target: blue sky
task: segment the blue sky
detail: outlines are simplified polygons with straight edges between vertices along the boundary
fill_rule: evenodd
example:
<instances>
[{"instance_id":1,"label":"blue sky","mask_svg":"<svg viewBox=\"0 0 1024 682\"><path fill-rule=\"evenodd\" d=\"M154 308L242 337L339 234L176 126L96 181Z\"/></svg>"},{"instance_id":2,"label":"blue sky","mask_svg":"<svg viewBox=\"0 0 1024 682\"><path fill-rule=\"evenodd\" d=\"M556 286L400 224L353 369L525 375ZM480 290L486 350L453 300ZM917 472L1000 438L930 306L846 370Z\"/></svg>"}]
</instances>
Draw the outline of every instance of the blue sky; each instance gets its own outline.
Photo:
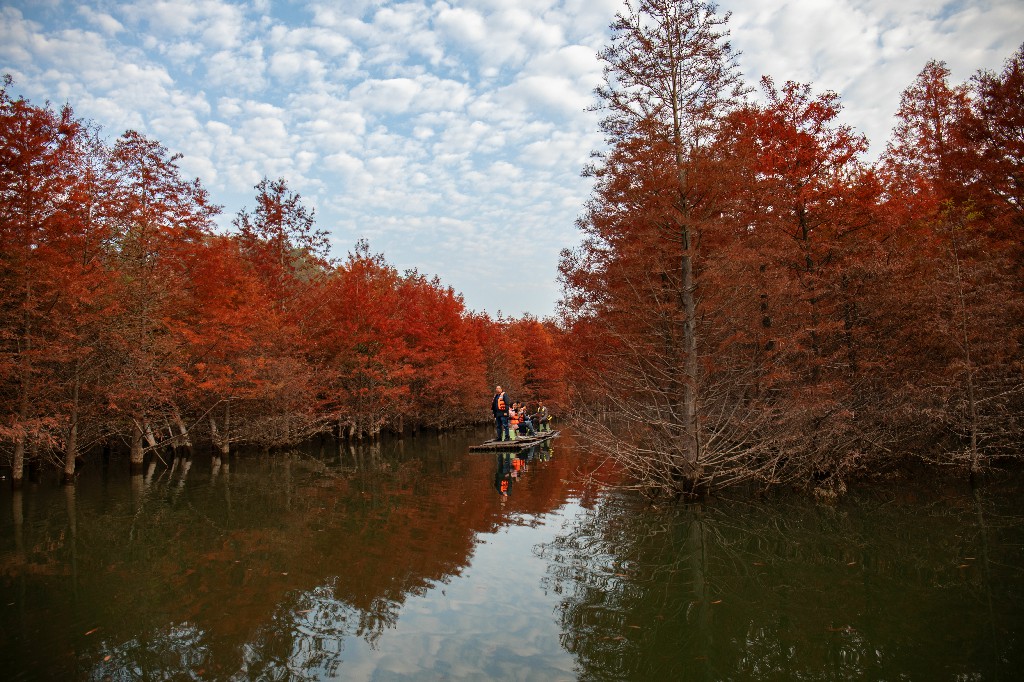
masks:
<instances>
[{"instance_id":1,"label":"blue sky","mask_svg":"<svg viewBox=\"0 0 1024 682\"><path fill-rule=\"evenodd\" d=\"M137 0L133 2L30 0L0 4L0 72L14 75L16 92L37 102L72 103L78 114L101 123L111 139L128 128L144 132L185 157L179 162L185 173L200 177L216 202L224 205L223 227L244 206L253 207L253 187L263 176L284 177L317 213L318 225L331 233L335 255L342 258L361 237L399 269L416 268L455 287L473 310L544 316L553 313L559 294L556 278L559 251L580 241L574 225L591 188L579 172L601 143L596 114L586 111L601 73L594 54L607 40L607 27L622 0L449 0L297 2L278 0ZM901 93L930 58L946 60L956 80L967 80L978 68L997 69L1024 40L1024 4L1017 0L901 0L789 0L737 0L719 5L733 14L730 24L742 69L752 84L764 73L840 92L844 103L843 120L868 135L875 155L884 148Z\"/></svg>"}]
</instances>

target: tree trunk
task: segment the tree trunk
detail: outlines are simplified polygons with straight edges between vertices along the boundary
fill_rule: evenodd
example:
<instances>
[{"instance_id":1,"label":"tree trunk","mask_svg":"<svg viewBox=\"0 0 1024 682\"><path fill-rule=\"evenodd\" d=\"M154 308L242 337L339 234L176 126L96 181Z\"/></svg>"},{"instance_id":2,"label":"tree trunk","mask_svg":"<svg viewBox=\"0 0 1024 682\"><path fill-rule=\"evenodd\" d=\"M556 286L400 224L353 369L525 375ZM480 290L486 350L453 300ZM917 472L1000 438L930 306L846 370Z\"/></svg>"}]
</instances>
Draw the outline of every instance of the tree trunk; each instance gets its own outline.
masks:
<instances>
[{"instance_id":1,"label":"tree trunk","mask_svg":"<svg viewBox=\"0 0 1024 682\"><path fill-rule=\"evenodd\" d=\"M230 453L230 401L227 401L225 405L224 424L220 448L222 457L228 457Z\"/></svg>"},{"instance_id":2,"label":"tree trunk","mask_svg":"<svg viewBox=\"0 0 1024 682\"><path fill-rule=\"evenodd\" d=\"M30 354L32 349L32 332L31 319L29 312L32 301L32 292L31 283L27 282L25 290L25 303L23 344L18 342L20 379L18 409L16 425L18 432L16 438L12 461L12 488L17 489L22 487L24 479L24 464L26 444L28 435L25 429L28 418L30 402L31 376Z\"/></svg>"},{"instance_id":3,"label":"tree trunk","mask_svg":"<svg viewBox=\"0 0 1024 682\"><path fill-rule=\"evenodd\" d=\"M65 451L65 460L63 478L63 484L73 484L74 482L77 453L78 419L79 408L80 388L79 368L77 360L76 363L69 418L69 428Z\"/></svg>"},{"instance_id":4,"label":"tree trunk","mask_svg":"<svg viewBox=\"0 0 1024 682\"><path fill-rule=\"evenodd\" d=\"M951 250L954 262L961 326L961 333L966 374L970 444L970 478L973 483L980 472L980 463L978 445L978 416L974 380L974 372L968 328L968 311L964 289L964 283L956 237L956 225L951 225Z\"/></svg>"},{"instance_id":5,"label":"tree trunk","mask_svg":"<svg viewBox=\"0 0 1024 682\"><path fill-rule=\"evenodd\" d=\"M134 475L141 475L143 471L144 448L143 447L143 430L138 419L133 419L130 452L130 473Z\"/></svg>"},{"instance_id":6,"label":"tree trunk","mask_svg":"<svg viewBox=\"0 0 1024 682\"><path fill-rule=\"evenodd\" d=\"M159 444L155 437L155 435L148 421L143 423L145 440L149 447L155 451L158 447Z\"/></svg>"},{"instance_id":7,"label":"tree trunk","mask_svg":"<svg viewBox=\"0 0 1024 682\"><path fill-rule=\"evenodd\" d=\"M222 457L227 457L230 452L229 422L230 418L230 404L228 401L225 408L224 427L222 434L217 425L215 418L211 412L208 418L211 431L211 439L215 447L219 449Z\"/></svg>"},{"instance_id":8,"label":"tree trunk","mask_svg":"<svg viewBox=\"0 0 1024 682\"><path fill-rule=\"evenodd\" d=\"M182 419L181 415L176 407L173 412L173 416L174 424L177 428L179 432L175 441L185 448L188 457L191 457L192 453L192 445L188 430Z\"/></svg>"},{"instance_id":9,"label":"tree trunk","mask_svg":"<svg viewBox=\"0 0 1024 682\"><path fill-rule=\"evenodd\" d=\"M23 433L19 433L16 437L12 460L12 485L13 489L18 490L23 486L24 478L24 463L25 443L26 437Z\"/></svg>"},{"instance_id":10,"label":"tree trunk","mask_svg":"<svg viewBox=\"0 0 1024 682\"><path fill-rule=\"evenodd\" d=\"M24 532L24 505L23 492L19 489L14 489L12 496L12 518L14 531L15 549L15 556L19 559L24 559L25 555Z\"/></svg>"},{"instance_id":11,"label":"tree trunk","mask_svg":"<svg viewBox=\"0 0 1024 682\"><path fill-rule=\"evenodd\" d=\"M696 322L696 294L697 284L694 270L692 237L690 221L690 213L686 198L687 178L681 140L677 127L677 156L677 176L681 218L679 228L682 248L680 301L684 318L682 323L683 339L683 359L682 406L683 434L682 453L684 466L682 470L684 487L690 492L699 477L700 444L698 430L698 368Z\"/></svg>"}]
</instances>

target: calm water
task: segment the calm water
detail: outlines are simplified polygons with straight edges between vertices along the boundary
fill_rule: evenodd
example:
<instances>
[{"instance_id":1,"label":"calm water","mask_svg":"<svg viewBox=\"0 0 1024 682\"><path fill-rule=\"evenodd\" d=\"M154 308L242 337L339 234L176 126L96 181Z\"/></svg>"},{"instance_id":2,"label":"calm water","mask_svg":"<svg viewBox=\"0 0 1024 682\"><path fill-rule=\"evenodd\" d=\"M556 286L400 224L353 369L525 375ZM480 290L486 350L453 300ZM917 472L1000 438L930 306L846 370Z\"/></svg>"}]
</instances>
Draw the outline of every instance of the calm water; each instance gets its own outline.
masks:
<instances>
[{"instance_id":1,"label":"calm water","mask_svg":"<svg viewBox=\"0 0 1024 682\"><path fill-rule=\"evenodd\" d=\"M1024 486L1004 475L977 493L959 484L902 486L847 498L833 508L790 497L755 503L720 499L701 506L649 509L627 494L603 494L576 481L574 471L591 465L566 436L555 440L553 451L533 451L523 467L491 454L469 454L465 446L486 437L484 432L352 448L327 441L288 455L241 454L221 463L204 455L131 478L123 462L90 461L75 488L62 488L47 478L19 493L0 489L0 667L4 679L403 680L789 680L1012 680L1024 677ZM507 500L497 493L503 479L510 486Z\"/></svg>"}]
</instances>

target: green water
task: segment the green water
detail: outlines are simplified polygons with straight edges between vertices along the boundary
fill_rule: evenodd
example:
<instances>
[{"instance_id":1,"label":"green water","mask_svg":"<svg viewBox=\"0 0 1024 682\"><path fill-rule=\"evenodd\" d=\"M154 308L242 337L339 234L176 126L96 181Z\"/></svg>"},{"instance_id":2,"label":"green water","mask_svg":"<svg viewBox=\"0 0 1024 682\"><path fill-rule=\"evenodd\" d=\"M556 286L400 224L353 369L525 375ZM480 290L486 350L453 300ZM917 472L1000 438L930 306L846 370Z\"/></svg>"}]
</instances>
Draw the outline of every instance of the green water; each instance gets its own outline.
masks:
<instances>
[{"instance_id":1,"label":"green water","mask_svg":"<svg viewBox=\"0 0 1024 682\"><path fill-rule=\"evenodd\" d=\"M157 463L141 477L128 477L124 461L90 459L74 488L62 488L49 476L19 492L0 489L0 664L3 679L402 680L793 680L1015 680L1024 677L1024 486L1011 474L996 475L978 492L958 483L907 482L848 497L832 508L793 496L753 502L720 498L699 506L652 509L628 494L612 494L581 484L575 474L594 465L567 437L557 438L551 451L535 450L517 473L511 461L491 454L469 454L466 446L489 436L484 431L356 447L317 442L290 454L238 454L225 463L197 453L189 463ZM503 479L510 488L507 499L497 493Z\"/></svg>"}]
</instances>

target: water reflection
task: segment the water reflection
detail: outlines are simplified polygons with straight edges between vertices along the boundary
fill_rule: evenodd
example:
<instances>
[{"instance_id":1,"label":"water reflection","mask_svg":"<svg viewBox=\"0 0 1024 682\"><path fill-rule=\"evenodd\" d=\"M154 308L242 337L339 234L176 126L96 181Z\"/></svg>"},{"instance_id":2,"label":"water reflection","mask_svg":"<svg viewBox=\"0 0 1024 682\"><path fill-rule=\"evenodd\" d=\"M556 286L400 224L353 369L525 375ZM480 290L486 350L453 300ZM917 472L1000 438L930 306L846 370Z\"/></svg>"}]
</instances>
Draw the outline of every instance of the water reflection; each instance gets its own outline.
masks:
<instances>
[{"instance_id":1,"label":"water reflection","mask_svg":"<svg viewBox=\"0 0 1024 682\"><path fill-rule=\"evenodd\" d=\"M197 456L160 461L133 477L116 462L84 471L77 487L63 488L45 480L22 491L0 490L0 665L7 679L541 679L1011 679L1024 662L1020 637L1024 598L1024 526L1019 489L991 485L979 492L911 486L825 508L798 498L754 504L723 500L704 505L651 511L626 494L601 495L574 480L586 457L560 436L557 455L543 444L514 453L469 454L467 435L359 445L324 440L290 453Z\"/></svg>"},{"instance_id":2,"label":"water reflection","mask_svg":"<svg viewBox=\"0 0 1024 682\"><path fill-rule=\"evenodd\" d=\"M549 462L554 454L550 440L544 442L516 451L498 451L495 456L496 465L493 480L493 488L498 493L502 506L507 503L512 493L516 482L529 471L532 464L537 463Z\"/></svg>"},{"instance_id":3,"label":"water reflection","mask_svg":"<svg viewBox=\"0 0 1024 682\"><path fill-rule=\"evenodd\" d=\"M573 491L561 483L571 472L553 470L547 480L533 479L508 505L498 505L487 483L494 476L490 456L466 455L468 435L361 445L326 440L292 453L177 458L150 464L140 474L119 476L117 463L84 471L76 487L40 486L16 492L4 491L10 513L0 516L0 591L9 596L0 621L0 661L13 679L325 679L341 675L346 665L380 646L384 633L395 630L406 603L447 587L467 570L481 540L507 524L543 517L564 504ZM517 458L520 473L537 453ZM536 583L517 587L536 591Z\"/></svg>"},{"instance_id":4,"label":"water reflection","mask_svg":"<svg viewBox=\"0 0 1024 682\"><path fill-rule=\"evenodd\" d=\"M894 491L884 497L852 498L835 508L792 499L758 505L724 501L657 512L638 508L635 500L624 496L610 498L578 518L569 532L535 550L550 563L545 586L562 596L559 610L565 648L575 654L584 679L1013 679L1024 660L1020 638L1024 600L1024 527L1019 504L1011 494L983 495L959 490L934 492L942 500L925 506Z\"/></svg>"},{"instance_id":5,"label":"water reflection","mask_svg":"<svg viewBox=\"0 0 1024 682\"><path fill-rule=\"evenodd\" d=\"M496 490L500 496L502 504L506 503L511 492L517 473L513 465L514 457L512 453L504 452L498 452L496 456L496 468L494 480L494 485Z\"/></svg>"}]
</instances>

